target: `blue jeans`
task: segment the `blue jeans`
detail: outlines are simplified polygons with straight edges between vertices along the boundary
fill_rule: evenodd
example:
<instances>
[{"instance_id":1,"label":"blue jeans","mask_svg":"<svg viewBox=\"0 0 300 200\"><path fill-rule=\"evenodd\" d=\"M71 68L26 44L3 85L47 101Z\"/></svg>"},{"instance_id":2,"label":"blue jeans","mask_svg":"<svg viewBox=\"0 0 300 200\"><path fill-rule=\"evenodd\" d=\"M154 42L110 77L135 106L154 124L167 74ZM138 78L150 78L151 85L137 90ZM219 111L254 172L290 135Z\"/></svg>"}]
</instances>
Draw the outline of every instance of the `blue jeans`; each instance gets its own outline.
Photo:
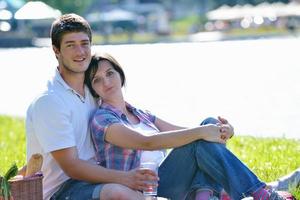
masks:
<instances>
[{"instance_id":1,"label":"blue jeans","mask_svg":"<svg viewBox=\"0 0 300 200\"><path fill-rule=\"evenodd\" d=\"M214 193L218 195L223 187L233 200L239 200L252 194L252 193L265 186L265 183L261 182L254 173L249 170L239 159L222 144L209 142L203 140L199 140L178 148L174 148L171 152L161 164L159 168L159 179L158 196L169 198L175 200L191 199L193 191L201 188L206 189L211 189ZM201 125L211 123L215 124L218 120L211 118L207 118Z\"/></svg>"},{"instance_id":2,"label":"blue jeans","mask_svg":"<svg viewBox=\"0 0 300 200\"><path fill-rule=\"evenodd\" d=\"M103 184L95 184L77 180L72 179L68 179L70 180L65 181L60 188L50 199L51 200L99 200L100 198L100 193L103 186Z\"/></svg>"}]
</instances>

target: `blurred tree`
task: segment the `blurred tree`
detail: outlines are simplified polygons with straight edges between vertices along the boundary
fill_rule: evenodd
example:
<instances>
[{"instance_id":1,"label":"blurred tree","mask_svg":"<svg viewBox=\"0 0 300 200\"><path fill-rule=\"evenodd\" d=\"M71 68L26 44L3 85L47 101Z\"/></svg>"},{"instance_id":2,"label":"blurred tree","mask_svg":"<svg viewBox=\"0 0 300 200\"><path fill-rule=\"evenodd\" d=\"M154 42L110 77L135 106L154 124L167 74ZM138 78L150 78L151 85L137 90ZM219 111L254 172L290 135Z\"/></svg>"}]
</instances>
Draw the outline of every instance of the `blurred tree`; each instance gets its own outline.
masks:
<instances>
[{"instance_id":1,"label":"blurred tree","mask_svg":"<svg viewBox=\"0 0 300 200\"><path fill-rule=\"evenodd\" d=\"M75 13L81 15L83 14L85 10L94 0L40 0L43 2L56 9L59 9L63 14L66 13ZM31 0L26 0L27 2Z\"/></svg>"}]
</instances>

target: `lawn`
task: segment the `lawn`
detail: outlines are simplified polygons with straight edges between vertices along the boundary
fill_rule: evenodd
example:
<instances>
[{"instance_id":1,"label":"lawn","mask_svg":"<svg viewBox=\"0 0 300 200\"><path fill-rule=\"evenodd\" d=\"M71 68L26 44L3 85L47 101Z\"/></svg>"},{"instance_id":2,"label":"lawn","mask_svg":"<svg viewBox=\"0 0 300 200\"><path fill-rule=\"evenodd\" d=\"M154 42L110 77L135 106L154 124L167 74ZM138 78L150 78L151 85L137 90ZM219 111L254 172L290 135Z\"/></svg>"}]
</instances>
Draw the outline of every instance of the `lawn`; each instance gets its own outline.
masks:
<instances>
[{"instance_id":1,"label":"lawn","mask_svg":"<svg viewBox=\"0 0 300 200\"><path fill-rule=\"evenodd\" d=\"M284 175L300 167L300 158L299 154L300 150L300 140L295 140L283 138L259 138L248 136L234 136L228 143L228 148L232 150L244 163L257 174L260 179L267 182L275 180L279 177ZM15 162L19 168L24 165L26 157L26 147L25 128L24 119L20 118L14 118L6 116L0 116L0 171L0 175L3 175L13 162ZM293 194L300 200L300 190L292 189Z\"/></svg>"}]
</instances>

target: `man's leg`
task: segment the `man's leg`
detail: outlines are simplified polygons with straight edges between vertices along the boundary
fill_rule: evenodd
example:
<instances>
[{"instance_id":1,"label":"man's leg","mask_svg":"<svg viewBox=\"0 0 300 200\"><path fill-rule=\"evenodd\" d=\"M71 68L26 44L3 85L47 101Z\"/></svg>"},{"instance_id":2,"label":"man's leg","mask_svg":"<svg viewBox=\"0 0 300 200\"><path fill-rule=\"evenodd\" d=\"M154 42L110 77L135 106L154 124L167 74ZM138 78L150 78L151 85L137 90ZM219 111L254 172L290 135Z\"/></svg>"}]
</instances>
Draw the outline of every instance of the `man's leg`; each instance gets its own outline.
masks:
<instances>
[{"instance_id":1,"label":"man's leg","mask_svg":"<svg viewBox=\"0 0 300 200\"><path fill-rule=\"evenodd\" d=\"M142 193L138 191L133 190L125 186L118 184L105 184L102 189L100 195L100 200L140 200L144 200L144 197Z\"/></svg>"},{"instance_id":2,"label":"man's leg","mask_svg":"<svg viewBox=\"0 0 300 200\"><path fill-rule=\"evenodd\" d=\"M63 200L67 199L78 200L99 200L103 199L108 200L133 200L131 199L140 200L144 200L142 193L133 190L125 186L117 184L92 184L87 182L70 179L65 182L59 190L52 196L50 200Z\"/></svg>"}]
</instances>

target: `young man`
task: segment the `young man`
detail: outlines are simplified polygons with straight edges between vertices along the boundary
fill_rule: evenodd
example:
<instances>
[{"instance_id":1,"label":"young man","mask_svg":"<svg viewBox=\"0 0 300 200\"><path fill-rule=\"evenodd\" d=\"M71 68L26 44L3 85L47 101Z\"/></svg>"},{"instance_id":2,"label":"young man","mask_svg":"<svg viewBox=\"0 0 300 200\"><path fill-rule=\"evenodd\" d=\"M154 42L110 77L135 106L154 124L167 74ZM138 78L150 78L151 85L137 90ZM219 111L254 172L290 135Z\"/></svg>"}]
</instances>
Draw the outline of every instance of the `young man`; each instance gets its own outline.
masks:
<instances>
[{"instance_id":1,"label":"young man","mask_svg":"<svg viewBox=\"0 0 300 200\"><path fill-rule=\"evenodd\" d=\"M44 195L44 199L70 199L74 200L93 199L143 199L142 195L134 190L141 190L145 187L144 180L158 179L151 171L138 169L127 172L111 170L96 165L94 158L95 154L91 140L88 125L91 112L97 107L88 89L84 84L84 73L87 69L91 59L91 47L92 35L90 27L86 20L75 14L66 14L53 22L51 29L51 37L53 50L58 62L58 66L54 78L48 82L47 89L31 103L27 112L26 123L27 145L27 158L29 159L33 153L42 153L44 160L42 168L44 176L43 189Z\"/></svg>"}]
</instances>

